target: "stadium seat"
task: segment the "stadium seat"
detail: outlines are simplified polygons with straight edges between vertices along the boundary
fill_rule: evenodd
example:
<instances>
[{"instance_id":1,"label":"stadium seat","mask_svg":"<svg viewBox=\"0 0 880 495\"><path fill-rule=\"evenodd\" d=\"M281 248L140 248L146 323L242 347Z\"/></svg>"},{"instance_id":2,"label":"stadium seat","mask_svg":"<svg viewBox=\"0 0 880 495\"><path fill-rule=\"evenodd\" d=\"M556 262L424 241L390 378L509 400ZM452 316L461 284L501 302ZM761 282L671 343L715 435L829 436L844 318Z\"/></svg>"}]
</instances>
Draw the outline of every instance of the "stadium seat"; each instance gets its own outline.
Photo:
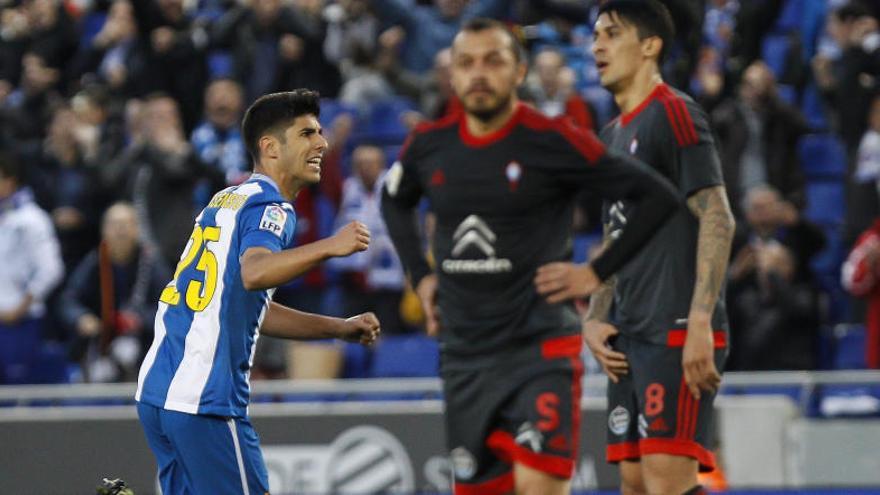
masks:
<instances>
[{"instance_id":1,"label":"stadium seat","mask_svg":"<svg viewBox=\"0 0 880 495\"><path fill-rule=\"evenodd\" d=\"M845 177L847 164L844 146L840 139L830 134L812 134L803 137L798 143L797 150L799 161L802 169L808 180L813 179L836 179Z\"/></svg>"},{"instance_id":2,"label":"stadium seat","mask_svg":"<svg viewBox=\"0 0 880 495\"><path fill-rule=\"evenodd\" d=\"M769 34L763 39L762 46L761 57L778 79L782 77L786 68L786 62L788 58L791 47L791 41L788 35L784 34Z\"/></svg>"},{"instance_id":3,"label":"stadium seat","mask_svg":"<svg viewBox=\"0 0 880 495\"><path fill-rule=\"evenodd\" d=\"M371 350L359 344L351 343L345 343L343 349L343 363L342 378L365 378L369 377L372 354Z\"/></svg>"},{"instance_id":4,"label":"stadium seat","mask_svg":"<svg viewBox=\"0 0 880 495\"><path fill-rule=\"evenodd\" d=\"M835 326L833 335L834 339L833 364L833 369L863 369L866 367L865 356L865 326L858 324L839 324Z\"/></svg>"},{"instance_id":5,"label":"stadium seat","mask_svg":"<svg viewBox=\"0 0 880 495\"><path fill-rule=\"evenodd\" d=\"M805 211L806 218L816 223L823 225L839 225L843 220L846 207L844 189L844 184L840 181L818 181L806 183L806 197L807 203Z\"/></svg>"},{"instance_id":6,"label":"stadium seat","mask_svg":"<svg viewBox=\"0 0 880 495\"><path fill-rule=\"evenodd\" d=\"M800 29L802 24L802 14L804 7L802 4L806 2L802 0L786 0L776 21L775 28L778 30L787 32Z\"/></svg>"},{"instance_id":7,"label":"stadium seat","mask_svg":"<svg viewBox=\"0 0 880 495\"><path fill-rule=\"evenodd\" d=\"M225 50L214 50L208 53L207 60L210 79L224 78L233 77L233 59L231 53Z\"/></svg>"},{"instance_id":8,"label":"stadium seat","mask_svg":"<svg viewBox=\"0 0 880 495\"><path fill-rule=\"evenodd\" d=\"M400 118L404 112L415 110L416 106L409 98L394 98L374 103L371 107L364 123L363 131L366 135L362 139L375 142L393 144L402 143L409 131Z\"/></svg>"},{"instance_id":9,"label":"stadium seat","mask_svg":"<svg viewBox=\"0 0 880 495\"><path fill-rule=\"evenodd\" d=\"M797 105L798 95L797 89L793 86L788 84L778 84L777 87L777 92L782 101L790 105L795 106Z\"/></svg>"},{"instance_id":10,"label":"stadium seat","mask_svg":"<svg viewBox=\"0 0 880 495\"><path fill-rule=\"evenodd\" d=\"M325 98L320 101L321 109L320 121L322 126L329 129L335 119L342 114L348 114L357 120L358 114L357 108L355 106L346 104L334 99Z\"/></svg>"},{"instance_id":11,"label":"stadium seat","mask_svg":"<svg viewBox=\"0 0 880 495\"><path fill-rule=\"evenodd\" d=\"M824 105L821 95L815 84L811 83L804 88L801 105L801 109L809 125L815 130L823 130L828 128L828 122Z\"/></svg>"},{"instance_id":12,"label":"stadium seat","mask_svg":"<svg viewBox=\"0 0 880 495\"><path fill-rule=\"evenodd\" d=\"M439 348L435 339L419 334L413 335L393 335L383 336L375 347L370 376L376 378L411 377L434 377L439 375Z\"/></svg>"},{"instance_id":13,"label":"stadium seat","mask_svg":"<svg viewBox=\"0 0 880 495\"><path fill-rule=\"evenodd\" d=\"M29 382L40 384L69 383L68 370L68 360L66 347L61 343L49 341L43 344L39 354L38 360L31 373Z\"/></svg>"},{"instance_id":14,"label":"stadium seat","mask_svg":"<svg viewBox=\"0 0 880 495\"><path fill-rule=\"evenodd\" d=\"M825 385L818 390L819 414L823 417L857 417L874 416L880 414L880 391L877 386L859 385Z\"/></svg>"}]
</instances>

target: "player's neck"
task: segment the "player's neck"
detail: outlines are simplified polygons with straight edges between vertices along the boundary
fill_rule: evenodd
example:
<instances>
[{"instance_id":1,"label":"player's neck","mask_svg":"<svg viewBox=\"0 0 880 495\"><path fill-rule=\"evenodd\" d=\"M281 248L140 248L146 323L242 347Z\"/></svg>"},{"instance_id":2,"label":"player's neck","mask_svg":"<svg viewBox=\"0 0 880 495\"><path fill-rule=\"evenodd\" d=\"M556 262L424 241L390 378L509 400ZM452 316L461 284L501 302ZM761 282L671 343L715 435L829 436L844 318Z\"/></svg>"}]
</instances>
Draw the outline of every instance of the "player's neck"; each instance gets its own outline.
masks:
<instances>
[{"instance_id":1,"label":"player's neck","mask_svg":"<svg viewBox=\"0 0 880 495\"><path fill-rule=\"evenodd\" d=\"M518 101L517 97L511 97L508 105L501 111L490 119L486 121L480 119L468 112L465 113L465 123L468 133L475 137L483 137L493 133L503 128L510 120L513 116L516 110Z\"/></svg>"},{"instance_id":2,"label":"player's neck","mask_svg":"<svg viewBox=\"0 0 880 495\"><path fill-rule=\"evenodd\" d=\"M650 70L642 70L638 72L628 81L623 82L621 86L614 94L615 101L622 115L626 115L638 107L641 103L647 99L656 87L663 82L661 75L657 71L652 69Z\"/></svg>"},{"instance_id":3,"label":"player's neck","mask_svg":"<svg viewBox=\"0 0 880 495\"><path fill-rule=\"evenodd\" d=\"M294 200L298 194L306 185L295 180L291 180L282 172L277 173L270 171L268 167L257 165L254 169L254 173L263 175L271 179L278 188L281 195L290 201Z\"/></svg>"}]
</instances>

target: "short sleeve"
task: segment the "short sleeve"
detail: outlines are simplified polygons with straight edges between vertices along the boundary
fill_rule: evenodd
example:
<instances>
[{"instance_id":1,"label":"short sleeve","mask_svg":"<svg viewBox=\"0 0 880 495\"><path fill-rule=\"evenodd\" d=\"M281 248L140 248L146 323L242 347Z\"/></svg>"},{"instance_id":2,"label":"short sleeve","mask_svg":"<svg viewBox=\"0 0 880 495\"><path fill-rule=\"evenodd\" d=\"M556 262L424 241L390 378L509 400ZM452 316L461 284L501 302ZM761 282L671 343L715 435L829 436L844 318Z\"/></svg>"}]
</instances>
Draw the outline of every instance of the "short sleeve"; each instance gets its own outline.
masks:
<instances>
[{"instance_id":1,"label":"short sleeve","mask_svg":"<svg viewBox=\"0 0 880 495\"><path fill-rule=\"evenodd\" d=\"M678 147L680 170L677 182L680 191L687 197L702 189L724 184L720 160L715 142L705 112L694 102L682 102L680 118L672 119L670 123L676 136Z\"/></svg>"},{"instance_id":2,"label":"short sleeve","mask_svg":"<svg viewBox=\"0 0 880 495\"><path fill-rule=\"evenodd\" d=\"M294 211L288 204L274 203L258 203L245 206L239 216L239 227L241 234L241 240L239 250L239 256L243 255L246 250L252 247L263 247L275 252L288 248L292 243L296 220Z\"/></svg>"},{"instance_id":3,"label":"short sleeve","mask_svg":"<svg viewBox=\"0 0 880 495\"><path fill-rule=\"evenodd\" d=\"M384 187L387 199L405 207L413 207L418 203L423 193L417 171L417 161L419 153L418 144L415 134L411 134L407 139L402 148L399 156L384 177Z\"/></svg>"}]
</instances>

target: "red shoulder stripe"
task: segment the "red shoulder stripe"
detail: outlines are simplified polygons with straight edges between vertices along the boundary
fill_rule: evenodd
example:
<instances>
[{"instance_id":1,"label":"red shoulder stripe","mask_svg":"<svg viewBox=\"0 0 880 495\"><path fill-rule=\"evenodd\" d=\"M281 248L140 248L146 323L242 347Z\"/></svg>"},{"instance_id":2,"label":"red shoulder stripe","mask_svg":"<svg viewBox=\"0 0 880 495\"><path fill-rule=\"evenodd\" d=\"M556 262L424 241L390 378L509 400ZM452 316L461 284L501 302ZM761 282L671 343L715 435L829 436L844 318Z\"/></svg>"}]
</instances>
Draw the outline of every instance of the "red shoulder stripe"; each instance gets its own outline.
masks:
<instances>
[{"instance_id":1,"label":"red shoulder stripe","mask_svg":"<svg viewBox=\"0 0 880 495\"><path fill-rule=\"evenodd\" d=\"M399 152L398 159L402 158L408 149L414 138L417 134L421 134L451 126L458 123L459 119L459 114L450 114L438 120L434 121L425 122L418 124L412 132L408 134Z\"/></svg>"},{"instance_id":2,"label":"red shoulder stripe","mask_svg":"<svg viewBox=\"0 0 880 495\"><path fill-rule=\"evenodd\" d=\"M667 116L676 138L677 143L681 147L685 147L698 143L698 136L694 125L683 99L671 92L668 88L664 87L663 95L659 99L663 103Z\"/></svg>"},{"instance_id":3,"label":"red shoulder stripe","mask_svg":"<svg viewBox=\"0 0 880 495\"><path fill-rule=\"evenodd\" d=\"M539 131L548 130L554 130L558 132L582 155L587 159L590 164L595 164L605 153L605 147L591 130L574 126L568 119L551 119L528 107L522 116L521 123L528 128Z\"/></svg>"}]
</instances>

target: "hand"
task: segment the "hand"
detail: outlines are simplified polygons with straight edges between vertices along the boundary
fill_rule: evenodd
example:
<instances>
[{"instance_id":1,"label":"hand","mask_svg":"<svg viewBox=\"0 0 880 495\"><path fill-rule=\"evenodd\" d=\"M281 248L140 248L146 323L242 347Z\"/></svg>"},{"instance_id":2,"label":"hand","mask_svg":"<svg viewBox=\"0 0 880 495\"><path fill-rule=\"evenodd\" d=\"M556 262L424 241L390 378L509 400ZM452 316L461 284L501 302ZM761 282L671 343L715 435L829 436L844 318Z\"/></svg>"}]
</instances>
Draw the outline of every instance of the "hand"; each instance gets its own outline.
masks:
<instances>
[{"instance_id":1,"label":"hand","mask_svg":"<svg viewBox=\"0 0 880 495\"><path fill-rule=\"evenodd\" d=\"M11 310L4 312L0 312L0 323L7 325L15 325L26 316L33 301L31 294L26 294L18 306Z\"/></svg>"},{"instance_id":2,"label":"hand","mask_svg":"<svg viewBox=\"0 0 880 495\"><path fill-rule=\"evenodd\" d=\"M624 354L613 350L608 343L608 340L620 332L613 325L593 319L584 322L582 330L585 342L588 347L611 381L615 383L619 382L620 376L628 374L628 363Z\"/></svg>"},{"instance_id":3,"label":"hand","mask_svg":"<svg viewBox=\"0 0 880 495\"><path fill-rule=\"evenodd\" d=\"M101 320L96 316L90 313L86 313L79 317L77 321L77 331L80 336L88 338L96 336L101 332L102 326Z\"/></svg>"},{"instance_id":4,"label":"hand","mask_svg":"<svg viewBox=\"0 0 880 495\"><path fill-rule=\"evenodd\" d=\"M755 270L756 264L756 249L750 245L746 245L735 256L730 266L730 275L733 280L738 280L751 273Z\"/></svg>"},{"instance_id":5,"label":"hand","mask_svg":"<svg viewBox=\"0 0 880 495\"><path fill-rule=\"evenodd\" d=\"M348 318L344 322L341 331L337 337L347 342L358 343L365 346L370 346L375 342L381 332L380 323L373 312L369 312Z\"/></svg>"},{"instance_id":6,"label":"hand","mask_svg":"<svg viewBox=\"0 0 880 495\"><path fill-rule=\"evenodd\" d=\"M332 256L338 257L347 256L353 253L364 251L369 247L370 239L370 233L366 225L358 221L352 221L341 229L333 236L328 240L331 244L330 252Z\"/></svg>"},{"instance_id":7,"label":"hand","mask_svg":"<svg viewBox=\"0 0 880 495\"><path fill-rule=\"evenodd\" d=\"M152 47L156 53L162 54L168 52L171 48L174 42L175 33L170 27L161 27L152 31L151 36Z\"/></svg>"},{"instance_id":8,"label":"hand","mask_svg":"<svg viewBox=\"0 0 880 495\"><path fill-rule=\"evenodd\" d=\"M546 296L549 303L557 303L576 298L585 297L596 291L600 287L601 282L590 265L586 264L576 264L568 262L554 262L543 265L538 270L534 282L539 295Z\"/></svg>"},{"instance_id":9,"label":"hand","mask_svg":"<svg viewBox=\"0 0 880 495\"><path fill-rule=\"evenodd\" d=\"M682 364L685 381L691 394L696 400L700 400L701 391L716 392L720 385L721 377L715 365L714 356L714 337L708 318L696 318L690 317L688 321L688 328L682 358Z\"/></svg>"},{"instance_id":10,"label":"hand","mask_svg":"<svg viewBox=\"0 0 880 495\"><path fill-rule=\"evenodd\" d=\"M436 336L440 329L436 300L437 283L438 283L436 274L428 274L419 281L415 291L420 300L425 317L426 331L427 335L432 336Z\"/></svg>"}]
</instances>

